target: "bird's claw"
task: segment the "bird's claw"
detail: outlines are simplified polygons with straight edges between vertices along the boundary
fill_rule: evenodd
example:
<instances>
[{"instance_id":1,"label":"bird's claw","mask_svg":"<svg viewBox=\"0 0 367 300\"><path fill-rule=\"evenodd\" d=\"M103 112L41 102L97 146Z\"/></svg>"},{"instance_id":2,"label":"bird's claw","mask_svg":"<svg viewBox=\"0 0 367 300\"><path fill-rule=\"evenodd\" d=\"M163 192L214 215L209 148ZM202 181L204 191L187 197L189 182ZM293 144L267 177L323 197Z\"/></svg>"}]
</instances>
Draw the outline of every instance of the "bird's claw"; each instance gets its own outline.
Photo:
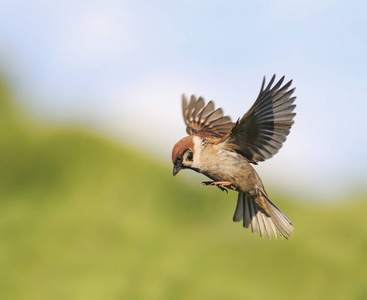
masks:
<instances>
[{"instance_id":1,"label":"bird's claw","mask_svg":"<svg viewBox=\"0 0 367 300\"><path fill-rule=\"evenodd\" d=\"M217 185L217 186L221 191L225 191L228 195L228 190L221 185Z\"/></svg>"},{"instance_id":2,"label":"bird's claw","mask_svg":"<svg viewBox=\"0 0 367 300\"><path fill-rule=\"evenodd\" d=\"M225 191L228 195L228 190L224 187L227 186L235 191L236 189L235 187L231 182L227 181L217 182L213 181L205 181L207 182L202 182L202 185L209 186L217 186L221 191Z\"/></svg>"}]
</instances>

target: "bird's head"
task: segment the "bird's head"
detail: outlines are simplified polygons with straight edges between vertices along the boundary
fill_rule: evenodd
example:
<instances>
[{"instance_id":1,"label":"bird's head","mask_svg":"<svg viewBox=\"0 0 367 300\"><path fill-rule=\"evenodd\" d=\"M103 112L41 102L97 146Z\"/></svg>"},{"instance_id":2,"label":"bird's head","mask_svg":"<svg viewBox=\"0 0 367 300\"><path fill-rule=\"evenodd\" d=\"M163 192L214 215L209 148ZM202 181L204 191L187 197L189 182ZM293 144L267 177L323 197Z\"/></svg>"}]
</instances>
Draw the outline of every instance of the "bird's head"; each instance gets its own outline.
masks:
<instances>
[{"instance_id":1,"label":"bird's head","mask_svg":"<svg viewBox=\"0 0 367 300\"><path fill-rule=\"evenodd\" d=\"M194 147L195 143L194 140L194 136L187 136L174 145L172 152L173 173L174 177L181 169L188 168L192 169L196 171L194 167L193 169L194 159Z\"/></svg>"}]
</instances>

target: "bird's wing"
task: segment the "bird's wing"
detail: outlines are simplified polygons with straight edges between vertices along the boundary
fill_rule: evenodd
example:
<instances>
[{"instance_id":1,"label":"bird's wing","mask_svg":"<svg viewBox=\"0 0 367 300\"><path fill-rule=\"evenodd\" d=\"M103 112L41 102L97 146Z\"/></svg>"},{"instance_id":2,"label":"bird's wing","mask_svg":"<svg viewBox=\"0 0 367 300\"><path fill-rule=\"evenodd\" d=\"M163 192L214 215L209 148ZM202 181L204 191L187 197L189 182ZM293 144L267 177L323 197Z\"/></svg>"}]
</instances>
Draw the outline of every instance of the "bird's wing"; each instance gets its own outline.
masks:
<instances>
[{"instance_id":1,"label":"bird's wing","mask_svg":"<svg viewBox=\"0 0 367 300\"><path fill-rule=\"evenodd\" d=\"M297 97L291 97L295 89L288 90L291 85L292 81L282 86L284 80L284 76L273 86L275 79L275 74L265 89L265 76L264 78L258 98L249 110L233 127L218 143L225 149L239 152L251 162L254 163L268 159L278 152L290 131L291 126L294 122L293 118L296 114L293 111L295 107L293 103Z\"/></svg>"},{"instance_id":2,"label":"bird's wing","mask_svg":"<svg viewBox=\"0 0 367 300\"><path fill-rule=\"evenodd\" d=\"M203 98L201 97L196 100L196 96L192 95L189 104L184 94L182 97L182 108L183 116L186 126L187 124L186 130L189 135L199 135L204 137L221 138L227 134L234 125L231 120L231 118L227 116L223 116L223 112L221 108L216 109L212 100L206 106Z\"/></svg>"}]
</instances>

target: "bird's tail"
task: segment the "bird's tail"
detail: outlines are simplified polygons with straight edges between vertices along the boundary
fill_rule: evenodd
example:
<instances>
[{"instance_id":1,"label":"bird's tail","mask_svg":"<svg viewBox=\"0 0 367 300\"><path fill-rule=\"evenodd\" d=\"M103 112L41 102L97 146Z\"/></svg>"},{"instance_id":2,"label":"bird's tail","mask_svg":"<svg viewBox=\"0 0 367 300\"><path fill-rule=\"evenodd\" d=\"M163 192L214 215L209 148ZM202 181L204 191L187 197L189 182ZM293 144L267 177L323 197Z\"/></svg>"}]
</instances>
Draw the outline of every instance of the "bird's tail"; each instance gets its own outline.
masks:
<instances>
[{"instance_id":1,"label":"bird's tail","mask_svg":"<svg viewBox=\"0 0 367 300\"><path fill-rule=\"evenodd\" d=\"M263 191L257 197L261 199L256 199L252 196L246 193L239 192L237 204L233 219L234 222L239 222L243 219L243 226L247 228L251 227L252 232L255 233L259 232L261 237L267 236L270 240L273 236L276 240L277 234L281 237L288 239L292 236L295 229L294 228L290 220L268 197ZM265 209L257 204L258 203L265 203Z\"/></svg>"}]
</instances>

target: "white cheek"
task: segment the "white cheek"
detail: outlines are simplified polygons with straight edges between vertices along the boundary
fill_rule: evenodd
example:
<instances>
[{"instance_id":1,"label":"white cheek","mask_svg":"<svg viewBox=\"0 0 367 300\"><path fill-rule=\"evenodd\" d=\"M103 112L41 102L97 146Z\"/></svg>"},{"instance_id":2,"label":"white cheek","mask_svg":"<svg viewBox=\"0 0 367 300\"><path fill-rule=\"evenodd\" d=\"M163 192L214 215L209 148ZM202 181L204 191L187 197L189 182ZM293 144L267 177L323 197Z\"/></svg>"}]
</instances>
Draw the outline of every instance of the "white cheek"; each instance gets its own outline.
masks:
<instances>
[{"instance_id":1,"label":"white cheek","mask_svg":"<svg viewBox=\"0 0 367 300\"><path fill-rule=\"evenodd\" d=\"M195 168L200 168L201 157L202 153L202 146L201 142L202 142L201 138L200 138L196 136L194 138L194 159L192 165Z\"/></svg>"},{"instance_id":2,"label":"white cheek","mask_svg":"<svg viewBox=\"0 0 367 300\"><path fill-rule=\"evenodd\" d=\"M195 163L195 159L192 164L192 167L197 169L201 169L200 164L196 162Z\"/></svg>"}]
</instances>

